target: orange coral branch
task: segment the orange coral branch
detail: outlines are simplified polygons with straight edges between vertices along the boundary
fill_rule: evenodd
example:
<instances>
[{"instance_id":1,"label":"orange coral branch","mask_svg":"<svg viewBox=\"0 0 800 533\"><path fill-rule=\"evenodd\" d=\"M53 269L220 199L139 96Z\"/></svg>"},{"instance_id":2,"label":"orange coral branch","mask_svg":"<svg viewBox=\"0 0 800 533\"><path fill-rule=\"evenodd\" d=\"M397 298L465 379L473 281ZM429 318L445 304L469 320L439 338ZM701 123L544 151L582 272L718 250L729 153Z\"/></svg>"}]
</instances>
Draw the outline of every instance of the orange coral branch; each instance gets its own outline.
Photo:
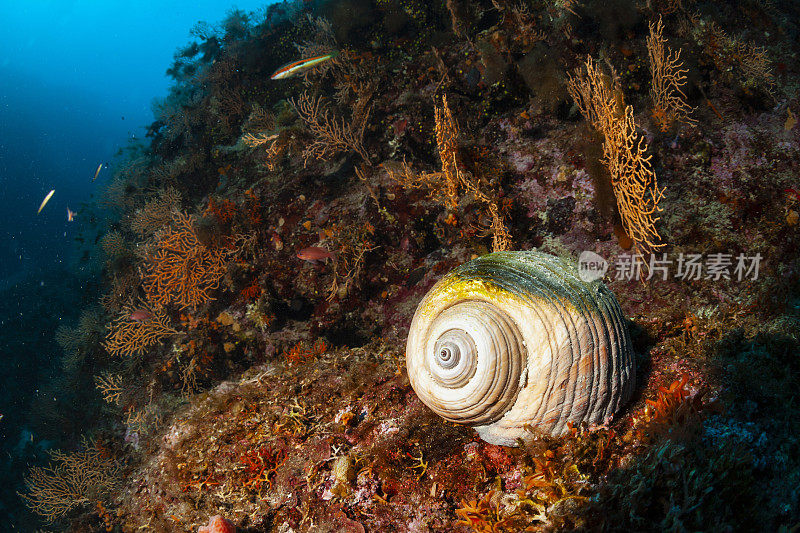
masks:
<instances>
[{"instance_id":1,"label":"orange coral branch","mask_svg":"<svg viewBox=\"0 0 800 533\"><path fill-rule=\"evenodd\" d=\"M434 106L435 129L437 140L437 146L442 165L443 185L450 207L455 208L458 202L458 187L461 179L457 164L458 139L459 133L458 127L447 102L446 95L442 95L442 107Z\"/></svg>"},{"instance_id":2,"label":"orange coral branch","mask_svg":"<svg viewBox=\"0 0 800 533\"><path fill-rule=\"evenodd\" d=\"M32 467L25 481L27 493L21 496L29 508L40 516L52 521L64 516L72 509L88 503L109 492L119 484L120 468L99 446L90 443L84 451L67 454L56 450L50 452L52 461L49 467Z\"/></svg>"},{"instance_id":3,"label":"orange coral branch","mask_svg":"<svg viewBox=\"0 0 800 533\"><path fill-rule=\"evenodd\" d=\"M479 187L477 180L471 179L469 173L461 172L458 165L458 144L459 130L447 101L446 95L442 95L442 106L434 106L435 130L439 155L443 171L416 174L404 161L401 172L389 166L384 166L390 177L406 188L426 188L431 197L449 209L458 207L460 190L472 193L474 197L485 205L492 220L490 230L493 236L493 251L507 250L511 248L511 238L496 202Z\"/></svg>"},{"instance_id":4,"label":"orange coral branch","mask_svg":"<svg viewBox=\"0 0 800 533\"><path fill-rule=\"evenodd\" d=\"M663 197L664 189L660 189L650 163L651 156L646 155L647 145L643 137L637 133L632 106L625 106L622 100L620 87L611 78L603 74L599 66L588 56L585 73L580 72L576 78L569 77L568 90L583 114L596 130L604 136L603 162L609 170L620 216L625 230L643 254L663 246L655 224L659 219L656 214L662 210L657 206Z\"/></svg>"},{"instance_id":5,"label":"orange coral branch","mask_svg":"<svg viewBox=\"0 0 800 533\"><path fill-rule=\"evenodd\" d=\"M225 273L228 258L235 251L208 247L200 243L190 220L187 216L176 211L173 215L173 226L169 227L161 234L154 253L149 256L142 276L144 288L149 300L159 305L175 304L181 308L194 308L212 299L210 293L219 286L219 282Z\"/></svg>"},{"instance_id":6,"label":"orange coral branch","mask_svg":"<svg viewBox=\"0 0 800 533\"><path fill-rule=\"evenodd\" d=\"M112 356L125 355L142 355L151 346L155 345L162 339L178 332L169 326L169 320L164 310L159 306L153 306L145 304L141 309L135 310L130 306L126 306L121 314L109 327L110 331L103 346ZM135 320L131 318L133 312L146 310L150 317L143 320Z\"/></svg>"},{"instance_id":7,"label":"orange coral branch","mask_svg":"<svg viewBox=\"0 0 800 533\"><path fill-rule=\"evenodd\" d=\"M686 74L689 70L681 68L683 64L680 60L680 48L677 52L668 50L663 35L663 25L660 17L658 22L649 24L650 34L647 39L647 43L652 77L652 86L650 91L654 106L653 115L656 122L662 131L667 131L673 122L695 123L696 121L688 116L693 110L686 102L686 97L682 89L686 82Z\"/></svg>"}]
</instances>

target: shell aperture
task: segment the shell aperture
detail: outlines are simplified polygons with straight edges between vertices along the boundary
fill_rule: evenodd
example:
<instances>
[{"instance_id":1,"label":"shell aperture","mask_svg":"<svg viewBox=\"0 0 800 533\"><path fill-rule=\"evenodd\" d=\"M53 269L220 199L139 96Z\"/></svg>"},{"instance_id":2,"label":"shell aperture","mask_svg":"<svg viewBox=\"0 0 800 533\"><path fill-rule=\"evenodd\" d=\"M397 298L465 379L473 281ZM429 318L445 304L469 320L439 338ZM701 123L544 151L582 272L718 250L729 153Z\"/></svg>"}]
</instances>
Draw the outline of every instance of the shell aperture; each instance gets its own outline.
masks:
<instances>
[{"instance_id":1,"label":"shell aperture","mask_svg":"<svg viewBox=\"0 0 800 533\"><path fill-rule=\"evenodd\" d=\"M427 406L447 420L473 426L484 440L495 444L515 445L518 439L533 436L524 427L529 426L554 435L563 434L568 428L567 423L599 423L613 415L631 396L635 372L634 359L625 319L613 294L599 281L587 283L579 279L575 263L539 252L495 252L469 262L449 273L432 288L419 304L409 332L406 355L409 378L416 393Z\"/></svg>"}]
</instances>

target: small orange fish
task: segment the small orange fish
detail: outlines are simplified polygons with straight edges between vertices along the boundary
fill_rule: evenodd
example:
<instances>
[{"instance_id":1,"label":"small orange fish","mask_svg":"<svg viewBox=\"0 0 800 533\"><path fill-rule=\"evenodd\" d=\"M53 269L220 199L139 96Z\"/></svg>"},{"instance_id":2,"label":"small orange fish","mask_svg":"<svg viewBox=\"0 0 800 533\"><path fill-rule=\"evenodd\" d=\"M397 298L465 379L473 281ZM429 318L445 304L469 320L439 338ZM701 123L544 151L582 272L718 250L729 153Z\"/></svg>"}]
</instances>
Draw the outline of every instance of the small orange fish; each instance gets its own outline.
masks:
<instances>
[{"instance_id":1,"label":"small orange fish","mask_svg":"<svg viewBox=\"0 0 800 533\"><path fill-rule=\"evenodd\" d=\"M70 210L68 206L67 208L67 221L69 222L73 222L77 214L77 213Z\"/></svg>"},{"instance_id":2,"label":"small orange fish","mask_svg":"<svg viewBox=\"0 0 800 533\"><path fill-rule=\"evenodd\" d=\"M314 263L321 262L328 259L335 261L335 254L323 248L315 246L311 246L303 249L297 252L297 258Z\"/></svg>"},{"instance_id":3,"label":"small orange fish","mask_svg":"<svg viewBox=\"0 0 800 533\"><path fill-rule=\"evenodd\" d=\"M130 314L130 319L136 322L140 322L148 320L153 317L152 313L145 309L137 309Z\"/></svg>"}]
</instances>

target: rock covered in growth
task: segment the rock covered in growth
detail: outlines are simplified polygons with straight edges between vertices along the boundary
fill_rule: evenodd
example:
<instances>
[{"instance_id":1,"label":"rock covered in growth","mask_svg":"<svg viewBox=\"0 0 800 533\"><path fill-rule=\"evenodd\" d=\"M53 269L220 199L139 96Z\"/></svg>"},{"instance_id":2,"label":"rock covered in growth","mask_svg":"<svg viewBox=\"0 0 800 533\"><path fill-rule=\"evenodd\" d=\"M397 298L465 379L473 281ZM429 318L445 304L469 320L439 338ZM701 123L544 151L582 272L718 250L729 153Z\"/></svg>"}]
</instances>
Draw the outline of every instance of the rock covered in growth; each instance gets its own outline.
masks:
<instances>
[{"instance_id":1,"label":"rock covered in growth","mask_svg":"<svg viewBox=\"0 0 800 533\"><path fill-rule=\"evenodd\" d=\"M115 505L124 533L146 530L194 532L220 511L200 532L236 524L251 531L415 531L559 529L730 529L757 518L768 530L796 523L796 496L770 491L800 470L792 454L766 461L756 477L740 466L739 452L706 454L702 438L663 447L653 441L688 433L693 404L663 401L661 389L678 393L684 385L728 393L733 408L781 451L796 440L798 415L790 396L797 387L795 317L780 316L796 296L799 194L795 180L800 142L795 101L759 110L755 86L737 95L736 68L720 55L729 44L735 9L665 23L706 69L690 68L708 92L689 96L697 123L662 132L650 101L645 24L631 24L624 41L596 27L617 22L599 2L577 12L510 8L510 2L468 1L484 18L472 22L450 2L381 2L341 0L326 11L294 15L344 13L343 5L375 10L356 39L341 41L338 62L307 74L312 101L299 86L267 79L273 68L297 58L298 26L283 21L250 28L248 35L202 38L215 52L199 58L191 99L175 100L153 129L152 158L130 163L109 194L124 215L106 241L109 278L102 304L130 333L160 317L124 310L130 299L146 293L163 301L165 335L128 358L125 367L95 357L90 339L102 336L105 324L66 344L73 354L65 367L108 376L99 381L118 414L108 421L131 468ZM545 417L557 438L517 419L477 421L508 424L529 443L509 450L475 439L471 430L442 421L426 408L412 390L399 352L418 302L442 276L501 243L501 226L516 249L542 251L569 258L591 250L612 265L605 280L634 324L630 329L641 369L633 392L633 360L618 389L635 401L610 424L603 405L567 387L576 380L556 380L553 401L600 414L580 419ZM646 284L634 279L632 247L613 188L615 177L603 163L603 136L579 123L564 83L568 72L586 60L586 48L602 50L603 78L620 73L614 102L635 108L635 136L642 139L664 192L657 227L668 243L669 275L655 268ZM759 279L736 280L734 276L679 276L679 257L737 255L765 257ZM330 31L345 37L357 17L331 18ZM616 372L599 350L595 385ZM574 338L581 342L601 320L586 322ZM175 208L192 217L190 226L172 221ZM221 254L207 269L195 263L212 253ZM535 377L534 363L509 373ZM785 75L796 78L797 62L792 58ZM670 495L667 510L651 494ZM452 24L459 39L440 39ZM190 398L184 409L174 405L181 394ZM565 324L572 312L552 312ZM790 60L774 45L775 60ZM84 508L85 523L98 517ZM296 114L290 102L306 102ZM565 377L567 364L552 373Z\"/></svg>"}]
</instances>

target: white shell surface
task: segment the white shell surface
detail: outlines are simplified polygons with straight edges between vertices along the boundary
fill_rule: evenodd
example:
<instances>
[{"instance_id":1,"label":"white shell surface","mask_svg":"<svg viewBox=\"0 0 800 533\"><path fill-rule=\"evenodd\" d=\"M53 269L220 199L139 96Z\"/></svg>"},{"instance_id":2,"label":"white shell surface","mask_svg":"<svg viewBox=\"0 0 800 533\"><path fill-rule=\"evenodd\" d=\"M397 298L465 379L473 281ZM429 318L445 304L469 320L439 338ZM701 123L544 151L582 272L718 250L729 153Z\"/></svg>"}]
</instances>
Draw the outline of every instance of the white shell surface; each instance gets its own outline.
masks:
<instances>
[{"instance_id":1,"label":"white shell surface","mask_svg":"<svg viewBox=\"0 0 800 533\"><path fill-rule=\"evenodd\" d=\"M599 281L587 283L579 279L575 263L539 252L493 252L464 264L440 280L421 301L414 316L407 341L406 362L411 385L422 401L437 414L451 421L473 426L482 438L490 443L511 446L532 435L524 426L559 436L568 430L567 423L601 423L616 412L630 397L634 385L635 363L625 319L613 294Z\"/></svg>"}]
</instances>

